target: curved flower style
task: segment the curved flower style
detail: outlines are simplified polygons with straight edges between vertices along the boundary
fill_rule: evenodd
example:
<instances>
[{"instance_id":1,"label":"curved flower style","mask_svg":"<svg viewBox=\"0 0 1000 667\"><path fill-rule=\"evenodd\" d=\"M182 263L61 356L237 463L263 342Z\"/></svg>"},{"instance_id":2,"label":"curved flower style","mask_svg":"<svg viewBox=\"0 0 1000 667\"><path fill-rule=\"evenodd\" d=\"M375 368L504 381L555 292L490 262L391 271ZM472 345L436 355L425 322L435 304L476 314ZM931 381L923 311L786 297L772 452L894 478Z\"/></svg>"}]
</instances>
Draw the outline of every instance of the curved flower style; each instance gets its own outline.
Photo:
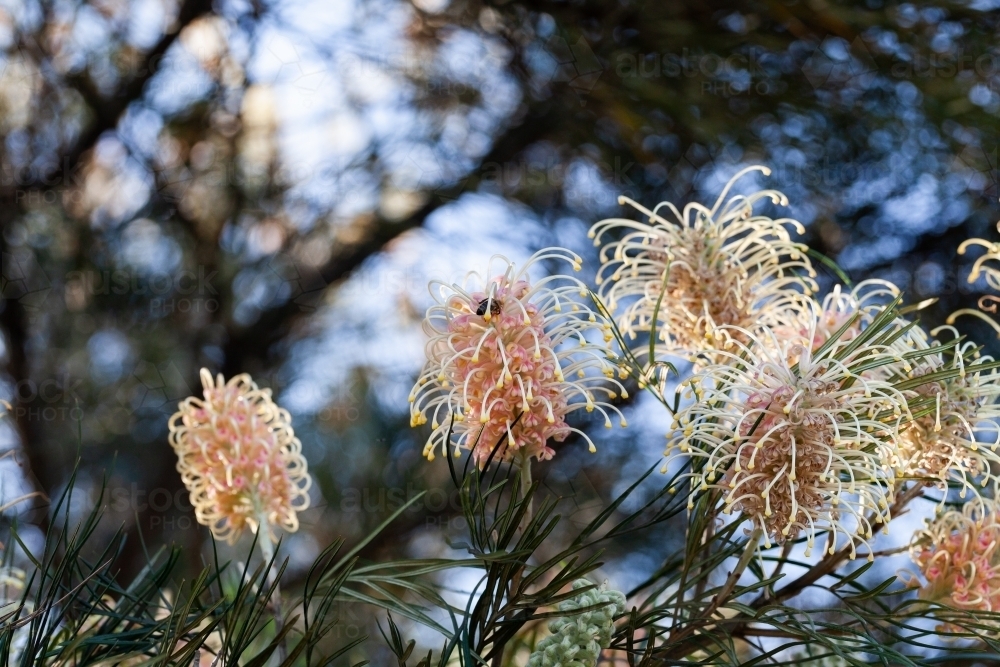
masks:
<instances>
[{"instance_id":1,"label":"curved flower style","mask_svg":"<svg viewBox=\"0 0 1000 667\"><path fill-rule=\"evenodd\" d=\"M200 372L205 399L190 397L179 403L179 411L169 419L170 442L178 456L177 468L187 489L198 521L209 527L217 538L234 543L247 525L255 532L263 525L268 541L276 541L275 527L294 533L298 528L297 512L308 508L311 481L298 439L294 436L289 413L272 402L271 389L259 389L247 373L239 375L226 382L221 374L214 380L206 368Z\"/></svg>"},{"instance_id":2,"label":"curved flower style","mask_svg":"<svg viewBox=\"0 0 1000 667\"><path fill-rule=\"evenodd\" d=\"M766 175L771 172L763 167L750 167L739 172L731 179L712 208L694 202L684 206L683 214L670 202L661 203L651 211L623 196L618 203L628 203L649 218L649 223L620 219L607 219L594 225L589 234L598 247L609 232L622 230L621 239L606 243L601 252L602 265L597 277L601 297L613 313L621 302L627 304L618 322L620 329L634 339L640 331L656 336L655 354L690 355L718 349L729 325L753 332L761 325L775 327L788 320L788 311L800 310L802 297L816 291L815 272L805 252L807 247L792 241L787 226L804 233L803 225L791 219L774 219L754 213L754 204L764 199L787 206L787 198L775 190L763 190L747 196L737 195L722 203L736 180L750 172L759 170ZM659 215L664 206L673 214L676 224Z\"/></svg>"},{"instance_id":3,"label":"curved flower style","mask_svg":"<svg viewBox=\"0 0 1000 667\"><path fill-rule=\"evenodd\" d=\"M602 650L610 645L613 632L613 621L615 616L624 612L626 601L624 594L614 590L608 590L606 581L602 586L589 590L558 604L559 611L567 612L601 604L605 605L594 610L565 617L554 618L547 626L552 634L538 642L527 663L527 667L595 667ZM573 582L573 590L595 585L585 579L580 579Z\"/></svg>"},{"instance_id":4,"label":"curved flower style","mask_svg":"<svg viewBox=\"0 0 1000 667\"><path fill-rule=\"evenodd\" d=\"M967 490L987 486L992 480L994 495L1000 490L1000 456L997 452L1000 436L996 420L1000 417L1000 406L996 402L1000 392L1000 371L994 368L980 368L993 362L991 357L979 356L975 343L967 342L952 350L931 352L920 358L910 376L914 378L935 374L939 379L927 382L914 388L908 401L915 418L902 429L899 444L901 466L906 475L939 479L942 488L948 480L958 481L962 487L961 496L965 498ZM918 333L907 338L913 348L926 350L940 344ZM941 327L931 334L946 331L958 339L959 333L951 327Z\"/></svg>"},{"instance_id":5,"label":"curved flower style","mask_svg":"<svg viewBox=\"0 0 1000 667\"><path fill-rule=\"evenodd\" d=\"M446 455L450 436L456 457L462 448L472 450L478 465L484 465L499 444L498 457L510 461L516 456L549 459L555 454L548 440L562 441L572 432L580 433L596 451L588 436L566 424L566 414L581 408L602 413L610 429L612 412L626 425L621 412L607 401L628 393L613 376L617 368L614 353L584 337L589 330L598 330L606 344L611 338L609 323L579 300L590 295L585 285L574 278L556 275L530 285L526 271L537 262L553 258L567 261L579 271L581 258L566 250L551 248L534 254L519 271L508 259L494 255L489 264L500 261L503 271L486 284L473 272L466 281L479 284L467 288L435 282L430 284L437 303L428 310L423 327L430 338L426 348L427 362L410 395L412 427L424 424L430 415L432 430L423 454L432 461L437 450Z\"/></svg>"},{"instance_id":6,"label":"curved flower style","mask_svg":"<svg viewBox=\"0 0 1000 667\"><path fill-rule=\"evenodd\" d=\"M857 542L869 543L873 523L886 525L890 518L889 504L893 502L894 471L887 463L895 456L898 428L908 410L904 395L887 382L866 377L850 368L882 360L895 361L895 353L863 344L852 350L852 342L839 339L817 358L804 345L791 346L766 328L761 337L743 331L750 344L737 343L726 364L710 365L680 386L688 385L696 400L676 414L675 428L682 429L672 437L666 453L692 456L692 494L713 488L724 493L725 514L734 509L763 530L767 547L772 537L779 543L806 531L808 554L819 531L830 530L828 550L835 551L838 532L847 537L854 558ZM849 530L843 518L851 516L856 530Z\"/></svg>"},{"instance_id":7,"label":"curved flower style","mask_svg":"<svg viewBox=\"0 0 1000 667\"><path fill-rule=\"evenodd\" d=\"M979 238L972 238L965 241L958 247L958 254L964 254L970 246L979 246L985 248L986 252L976 259L968 277L968 283L974 283L981 275L989 287L995 291L1000 292L1000 269L986 264L991 261L1000 259L1000 243L995 243ZM946 322L950 325L954 323L955 319L961 315L971 315L979 318L988 323L1000 336L1000 323L985 315L983 311L993 314L997 314L1000 303L1000 296L994 295L985 295L980 298L978 306L982 310L966 309L960 309L951 314ZM1000 221L996 227L1000 232Z\"/></svg>"},{"instance_id":8,"label":"curved flower style","mask_svg":"<svg viewBox=\"0 0 1000 667\"><path fill-rule=\"evenodd\" d=\"M1000 553L997 548L1000 541L1000 522L996 505L992 500L982 503L966 503L961 511L951 510L940 515L924 530L916 534L911 545L911 557L919 567L926 583L920 590L920 598L961 609L993 612L1000 611Z\"/></svg>"}]
</instances>

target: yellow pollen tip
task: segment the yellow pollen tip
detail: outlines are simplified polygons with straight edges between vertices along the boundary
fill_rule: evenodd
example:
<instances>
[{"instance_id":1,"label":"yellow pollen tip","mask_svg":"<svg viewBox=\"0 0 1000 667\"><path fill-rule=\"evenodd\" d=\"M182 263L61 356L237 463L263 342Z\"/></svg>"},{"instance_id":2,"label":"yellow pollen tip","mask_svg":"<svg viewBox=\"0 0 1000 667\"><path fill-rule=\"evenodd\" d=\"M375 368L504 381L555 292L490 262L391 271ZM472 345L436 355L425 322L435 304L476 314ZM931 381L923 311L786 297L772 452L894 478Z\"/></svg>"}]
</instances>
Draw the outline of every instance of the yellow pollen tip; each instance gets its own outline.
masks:
<instances>
[{"instance_id":1,"label":"yellow pollen tip","mask_svg":"<svg viewBox=\"0 0 1000 667\"><path fill-rule=\"evenodd\" d=\"M592 443L591 443L588 448L590 453L595 453L598 451L597 450L596 446Z\"/></svg>"}]
</instances>

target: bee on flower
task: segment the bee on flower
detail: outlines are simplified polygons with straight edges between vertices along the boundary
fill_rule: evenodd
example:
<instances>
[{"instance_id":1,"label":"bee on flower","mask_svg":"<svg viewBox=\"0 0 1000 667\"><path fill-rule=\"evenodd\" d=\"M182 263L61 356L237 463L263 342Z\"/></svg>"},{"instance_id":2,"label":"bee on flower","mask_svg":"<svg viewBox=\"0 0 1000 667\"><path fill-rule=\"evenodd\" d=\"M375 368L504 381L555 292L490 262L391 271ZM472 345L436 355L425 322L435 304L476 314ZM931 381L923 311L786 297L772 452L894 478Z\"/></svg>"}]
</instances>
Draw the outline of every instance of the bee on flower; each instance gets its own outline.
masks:
<instances>
[{"instance_id":1,"label":"bee on flower","mask_svg":"<svg viewBox=\"0 0 1000 667\"><path fill-rule=\"evenodd\" d=\"M858 543L869 544L874 524L887 526L894 499L894 470L888 463L895 456L899 429L908 414L905 396L886 381L865 377L858 368L882 360L895 361L894 352L871 344L854 345L851 340L838 339L819 356L802 343L793 344L765 328L760 333L734 332L732 350L721 352L725 362L708 366L681 385L695 400L675 415L674 433L667 448L667 457L683 456L691 458L691 509L695 494L714 488L723 497L724 513L738 512L764 534L765 546L806 534L808 555L819 532L829 531L827 549L833 554L840 534L845 537L853 559Z\"/></svg>"},{"instance_id":2,"label":"bee on flower","mask_svg":"<svg viewBox=\"0 0 1000 667\"><path fill-rule=\"evenodd\" d=\"M567 250L554 248L538 251L520 268L500 255L491 258L485 279L471 272L463 285L431 282L431 292L436 302L427 312L423 326L429 338L426 363L410 395L412 427L431 422L432 429L423 453L431 461L437 452L458 456L462 449L471 450L476 463L484 465L496 448L500 460L550 459L554 454L550 441L562 441L574 431L588 441L591 451L597 451L589 437L566 423L567 414L580 409L600 414L610 429L613 416L625 427L624 415L610 401L628 394L615 375L622 375L617 358L605 345L612 339L609 322L586 303L591 293L581 281L559 274L531 283L527 270L546 259L563 260L579 271L582 259Z\"/></svg>"},{"instance_id":3,"label":"bee on flower","mask_svg":"<svg viewBox=\"0 0 1000 667\"><path fill-rule=\"evenodd\" d=\"M996 402L1000 392L1000 371L992 367L992 357L979 355L978 347L972 342L956 343L955 347L941 351L932 351L945 346L914 329L906 338L914 350L932 350L916 361L910 375L912 385L922 378L933 378L910 389L909 403L915 419L903 428L899 443L901 466L907 476L937 479L942 488L948 481L957 482L961 487L961 497L965 498L968 490L976 491L992 483L994 496L1000 488L1000 456L997 452L1000 436L996 420L1000 417L1000 406ZM954 328L946 326L933 331L932 336L944 331L956 340L960 336Z\"/></svg>"},{"instance_id":4,"label":"bee on flower","mask_svg":"<svg viewBox=\"0 0 1000 667\"><path fill-rule=\"evenodd\" d=\"M247 526L255 533L263 527L262 548L266 550L277 537L275 528L294 533L299 527L297 513L308 507L311 481L299 439L294 436L289 413L273 402L270 389L260 389L247 374L238 375L226 382L220 373L215 379L207 369L202 369L203 398L190 397L179 403L179 410L168 421L170 443L178 456L177 468L187 489L198 521L211 529L216 538L234 543Z\"/></svg>"},{"instance_id":5,"label":"bee on flower","mask_svg":"<svg viewBox=\"0 0 1000 667\"><path fill-rule=\"evenodd\" d=\"M984 501L984 503L966 503L961 510L951 510L941 514L914 536L910 551L911 557L918 566L925 582L919 593L920 598L963 610L1000 612L1000 519L995 501Z\"/></svg>"},{"instance_id":6,"label":"bee on flower","mask_svg":"<svg viewBox=\"0 0 1000 667\"><path fill-rule=\"evenodd\" d=\"M654 354L689 357L723 347L726 337L763 326L774 328L788 321L790 314L802 309L803 297L816 291L815 272L806 254L806 246L793 241L788 228L804 234L802 223L788 218L776 219L754 212L755 205L763 200L787 206L787 199L779 192L771 189L725 199L736 180L751 172L771 173L766 167L750 167L739 172L730 180L711 209L699 203L688 203L681 212L670 202L662 202L651 211L626 197L619 198L620 204L629 204L648 218L648 223L619 218L600 221L588 232L597 247L604 243L601 254L602 265L597 276L600 296L612 312L621 306L625 307L617 322L622 332L633 340L642 332L656 337ZM636 355L648 355L648 350L636 349ZM672 215L673 221L661 214L664 209ZM614 240L605 241L605 236L618 235Z\"/></svg>"}]
</instances>

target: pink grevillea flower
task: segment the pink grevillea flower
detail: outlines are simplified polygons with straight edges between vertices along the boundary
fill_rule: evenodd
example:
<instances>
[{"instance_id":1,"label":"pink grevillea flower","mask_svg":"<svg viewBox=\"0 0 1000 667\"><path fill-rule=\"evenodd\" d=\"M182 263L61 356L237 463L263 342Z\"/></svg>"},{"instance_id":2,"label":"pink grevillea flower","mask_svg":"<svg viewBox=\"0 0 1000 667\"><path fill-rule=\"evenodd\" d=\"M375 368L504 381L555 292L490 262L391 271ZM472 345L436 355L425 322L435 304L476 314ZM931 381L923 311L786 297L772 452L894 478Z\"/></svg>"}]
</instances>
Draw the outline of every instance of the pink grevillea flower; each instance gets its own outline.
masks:
<instances>
[{"instance_id":1,"label":"pink grevillea flower","mask_svg":"<svg viewBox=\"0 0 1000 667\"><path fill-rule=\"evenodd\" d=\"M766 190L725 199L737 179L752 171L771 172L763 167L750 167L735 174L711 208L697 203L686 204L682 213L670 202L662 202L651 211L623 196L618 202L631 205L649 219L647 223L623 219L607 219L594 225L589 234L596 245L605 244L601 252L602 265L597 277L601 298L612 312L624 306L617 323L623 333L634 339L642 332L656 336L654 355L690 356L725 345L725 337L743 330L754 331L760 326L778 327L801 307L802 298L818 289L811 277L816 275L802 245L792 241L788 228L803 234L803 225L789 218L775 220L753 210L762 199L787 206L787 199L778 191ZM648 346L637 346L636 355L648 355ZM671 213L673 221L661 214L662 208Z\"/></svg>"},{"instance_id":2,"label":"pink grevillea flower","mask_svg":"<svg viewBox=\"0 0 1000 667\"><path fill-rule=\"evenodd\" d=\"M926 529L917 533L911 545L911 557L919 567L926 583L920 590L920 598L964 610L1000 612L1000 553L997 546L1000 541L1000 518L994 501L967 502L960 511L953 510L945 512L929 523Z\"/></svg>"},{"instance_id":3,"label":"pink grevillea flower","mask_svg":"<svg viewBox=\"0 0 1000 667\"><path fill-rule=\"evenodd\" d=\"M817 532L829 531L827 550L835 551L839 533L846 537L854 558L857 543L870 543L873 523L887 525L893 500L894 470L886 463L895 455L899 426L908 410L904 395L885 380L871 379L851 370L861 359L865 363L896 362L894 353L865 344L851 351L849 341L837 339L823 354L815 356L807 346L792 346L765 328L760 336L747 331L730 337L736 342L729 351L719 351L725 362L709 366L679 386L695 400L676 414L675 427L666 455L691 457L692 502L694 494L711 489L721 491L725 514L735 510L763 531L766 547L772 538L780 543L803 532L807 537L807 552L813 548Z\"/></svg>"},{"instance_id":4,"label":"pink grevillea flower","mask_svg":"<svg viewBox=\"0 0 1000 667\"><path fill-rule=\"evenodd\" d=\"M412 427L431 421L432 431L423 452L432 461L437 450L446 455L450 443L457 457L462 448L470 450L479 465L483 465L496 447L496 458L504 460L550 459L554 454L549 441L562 441L572 432L580 433L596 451L589 437L566 423L567 414L581 408L602 413L607 427L612 427L611 416L615 415L625 427L625 418L609 401L628 394L614 375L619 370L617 357L604 345L612 338L609 323L585 303L590 294L584 283L560 274L529 283L527 269L546 259L565 260L579 271L581 259L567 250L552 248L537 252L519 270L503 256L491 258L487 283L475 273L469 274L466 287L433 282L430 287L437 303L428 310L424 327L430 339L427 345L427 362L410 395ZM591 330L602 342L594 343L586 336ZM496 263L501 264L499 274L493 272Z\"/></svg>"},{"instance_id":5,"label":"pink grevillea flower","mask_svg":"<svg viewBox=\"0 0 1000 667\"><path fill-rule=\"evenodd\" d=\"M179 411L169 419L170 442L178 456L177 468L187 488L199 522L209 527L217 538L235 542L246 526L255 532L262 526L267 532L261 539L276 541L275 527L294 533L298 528L297 512L308 508L311 481L299 441L294 434L289 413L272 402L271 389L260 389L246 373L225 381L221 374L214 380L206 368L200 372L205 398L190 397L179 403Z\"/></svg>"}]
</instances>

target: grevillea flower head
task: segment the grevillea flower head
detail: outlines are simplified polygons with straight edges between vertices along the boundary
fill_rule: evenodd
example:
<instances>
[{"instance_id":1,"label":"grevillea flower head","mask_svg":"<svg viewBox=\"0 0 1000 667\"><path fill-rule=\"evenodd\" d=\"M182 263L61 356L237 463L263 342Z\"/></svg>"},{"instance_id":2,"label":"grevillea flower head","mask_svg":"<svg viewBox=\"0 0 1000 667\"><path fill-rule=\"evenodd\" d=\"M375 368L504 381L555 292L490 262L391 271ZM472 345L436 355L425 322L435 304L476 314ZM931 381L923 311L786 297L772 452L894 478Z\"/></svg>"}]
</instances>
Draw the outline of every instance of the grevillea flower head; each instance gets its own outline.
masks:
<instances>
[{"instance_id":1,"label":"grevillea flower head","mask_svg":"<svg viewBox=\"0 0 1000 667\"><path fill-rule=\"evenodd\" d=\"M887 304L900 295L898 287L886 281L873 279L860 282L852 290L846 291L838 284L821 299L809 299L798 303L806 307L786 310L783 321L772 329L777 337L795 345L809 346L814 352L842 329L846 328L838 338L842 341L853 340Z\"/></svg>"},{"instance_id":2,"label":"grevillea flower head","mask_svg":"<svg viewBox=\"0 0 1000 667\"><path fill-rule=\"evenodd\" d=\"M995 502L986 500L982 503L966 503L961 511L951 510L938 515L926 528L915 535L911 545L911 557L921 570L925 583L920 591L920 598L960 609L996 612L1000 610L1000 519Z\"/></svg>"},{"instance_id":3,"label":"grevillea flower head","mask_svg":"<svg viewBox=\"0 0 1000 667\"><path fill-rule=\"evenodd\" d=\"M691 458L692 501L695 493L715 489L722 493L725 514L735 510L763 531L766 546L806 533L808 554L819 531L829 531L828 550L835 551L839 533L847 537L853 559L857 543L868 543L872 536L872 524L888 524L893 495L894 471L888 463L896 453L899 426L908 413L905 396L886 381L866 378L854 368L879 361L882 356L894 362L895 353L869 345L852 346L852 341L836 339L820 356L804 345L792 346L765 328L760 335L745 331L732 339L737 341L725 362L709 366L680 385L678 391L686 391L695 400L675 415L675 432L668 445L667 456L683 455Z\"/></svg>"},{"instance_id":4,"label":"grevillea flower head","mask_svg":"<svg viewBox=\"0 0 1000 667\"><path fill-rule=\"evenodd\" d=\"M497 447L497 458L510 461L516 457L550 459L554 453L548 442L564 440L572 431L579 433L597 450L588 437L566 423L566 415L580 408L601 413L610 429L613 414L625 425L623 414L608 401L628 394L615 377L618 368L615 355L604 345L612 338L608 321L588 306L589 290L577 279L557 274L531 284L526 271L536 263L553 258L567 261L579 271L580 258L567 250L552 248L537 252L519 269L503 256L492 257L486 279L470 272L464 285L431 282L431 291L437 303L428 310L423 326L429 337L426 364L410 395L412 427L431 421L432 431L423 452L432 461L437 450L446 455L450 443L457 457L462 448L472 450L475 460L482 466ZM595 343L586 337L592 329L603 342Z\"/></svg>"},{"instance_id":5,"label":"grevillea flower head","mask_svg":"<svg viewBox=\"0 0 1000 667\"><path fill-rule=\"evenodd\" d=\"M1000 456L997 452L1000 440L997 420L1000 416L1000 406L996 402L1000 392L1000 371L991 367L992 357L979 355L978 346L971 342L958 343L951 350L935 351L944 346L915 330L906 339L912 350L927 352L914 361L911 384L926 376L929 380L910 390L909 404L915 419L903 428L899 443L900 465L907 476L937 479L941 488L949 481L961 484L960 497L965 498L968 490L976 491L992 483L994 497L1000 489ZM952 339L958 339L959 333L951 327L940 327L931 333L935 336L944 331Z\"/></svg>"},{"instance_id":6,"label":"grevillea flower head","mask_svg":"<svg viewBox=\"0 0 1000 667\"><path fill-rule=\"evenodd\" d=\"M618 202L631 205L648 218L648 223L619 218L600 221L589 232L596 245L604 244L601 253L602 265L597 277L601 298L612 312L624 305L618 324L622 332L634 339L641 332L656 336L655 354L690 355L713 350L725 344L724 337L744 330L755 331L760 325L776 327L789 319L788 311L800 310L802 297L816 291L813 268L805 252L806 246L792 241L788 228L804 233L803 225L789 218L776 219L754 212L754 205L763 200L787 205L787 199L778 191L766 190L725 199L736 180L751 171L771 172L763 167L750 167L734 175L711 208L697 203L688 203L681 212L670 202L662 202L651 211L623 196ZM605 243L605 235L621 232L617 239ZM673 216L674 222L660 214L665 209Z\"/></svg>"},{"instance_id":7,"label":"grevillea flower head","mask_svg":"<svg viewBox=\"0 0 1000 667\"><path fill-rule=\"evenodd\" d=\"M271 389L260 389L246 373L225 381L220 373L215 380L207 369L201 369L204 398L190 397L179 403L179 411L169 419L170 442L178 456L177 468L187 489L198 521L209 527L217 538L235 542L246 526L255 532L262 527L266 532L260 539L276 540L275 527L293 533L299 528L297 513L308 507L311 481L299 441L294 434L289 413L272 402Z\"/></svg>"},{"instance_id":8,"label":"grevillea flower head","mask_svg":"<svg viewBox=\"0 0 1000 667\"><path fill-rule=\"evenodd\" d=\"M598 605L604 605L589 611L555 618L547 625L552 634L538 642L527 663L527 667L595 667L602 651L610 645L614 628L613 619L624 611L626 602L625 594L609 589L606 581L601 587L594 587L560 603L558 607L560 611L567 612ZM595 586L591 582L580 578L573 583L574 590Z\"/></svg>"}]
</instances>

